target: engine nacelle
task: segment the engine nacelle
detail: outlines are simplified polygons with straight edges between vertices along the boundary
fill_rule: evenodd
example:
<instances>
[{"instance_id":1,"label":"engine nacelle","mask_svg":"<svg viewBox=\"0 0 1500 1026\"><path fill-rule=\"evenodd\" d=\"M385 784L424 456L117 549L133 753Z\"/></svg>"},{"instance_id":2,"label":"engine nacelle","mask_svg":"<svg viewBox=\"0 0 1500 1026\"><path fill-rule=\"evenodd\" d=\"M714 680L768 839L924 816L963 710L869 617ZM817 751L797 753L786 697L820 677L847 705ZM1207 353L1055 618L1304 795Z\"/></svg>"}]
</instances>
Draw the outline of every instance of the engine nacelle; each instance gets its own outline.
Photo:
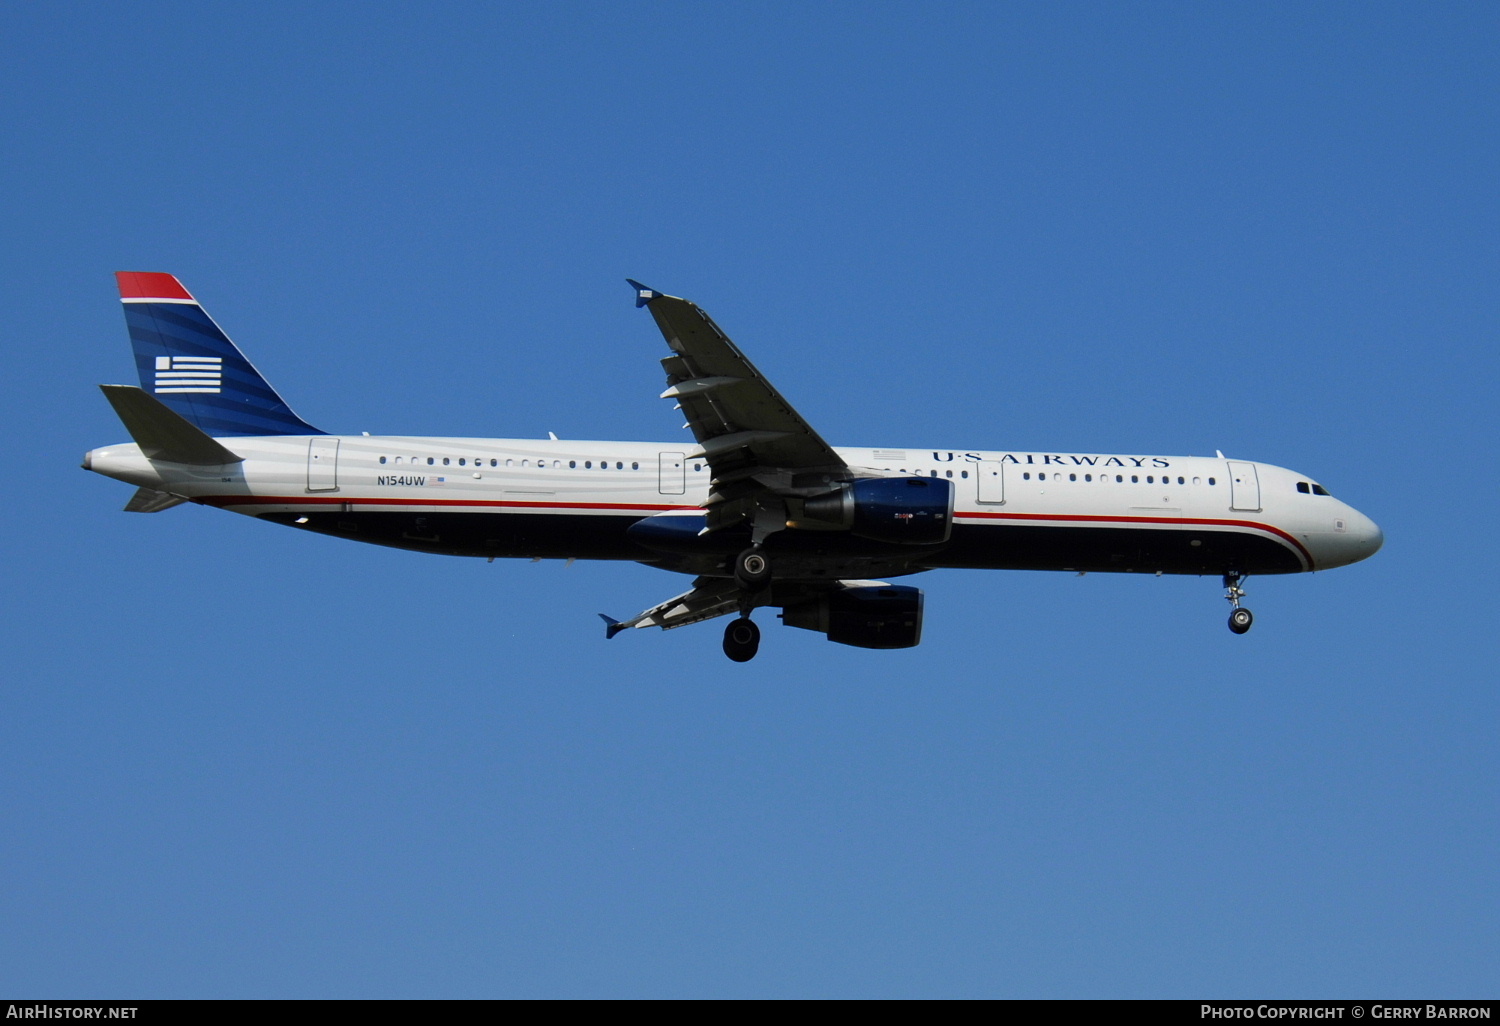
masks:
<instances>
[{"instance_id":1,"label":"engine nacelle","mask_svg":"<svg viewBox=\"0 0 1500 1026\"><path fill-rule=\"evenodd\" d=\"M863 479L843 485L837 491L804 500L803 515L813 521L847 529L856 536L877 541L907 544L939 544L947 541L950 535L955 497L953 482L946 479L919 477Z\"/></svg>"},{"instance_id":2,"label":"engine nacelle","mask_svg":"<svg viewBox=\"0 0 1500 1026\"><path fill-rule=\"evenodd\" d=\"M887 585L844 586L809 601L784 607L782 618L786 625L825 633L830 641L857 647L884 649L914 647L919 643L922 629L923 593L915 587Z\"/></svg>"}]
</instances>

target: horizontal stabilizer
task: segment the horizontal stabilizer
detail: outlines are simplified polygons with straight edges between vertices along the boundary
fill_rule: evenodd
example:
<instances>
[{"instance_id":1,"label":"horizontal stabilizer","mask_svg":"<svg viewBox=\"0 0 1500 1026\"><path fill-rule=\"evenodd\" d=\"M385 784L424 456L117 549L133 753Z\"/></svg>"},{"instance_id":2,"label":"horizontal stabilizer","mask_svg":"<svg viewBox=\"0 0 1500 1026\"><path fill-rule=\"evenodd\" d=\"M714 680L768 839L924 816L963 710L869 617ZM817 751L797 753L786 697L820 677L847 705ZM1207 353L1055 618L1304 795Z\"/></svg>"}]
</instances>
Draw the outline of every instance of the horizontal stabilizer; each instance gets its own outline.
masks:
<instances>
[{"instance_id":1,"label":"horizontal stabilizer","mask_svg":"<svg viewBox=\"0 0 1500 1026\"><path fill-rule=\"evenodd\" d=\"M186 502L187 500L175 495L146 487L140 487L122 510L126 512L147 513L159 512Z\"/></svg>"},{"instance_id":2,"label":"horizontal stabilizer","mask_svg":"<svg viewBox=\"0 0 1500 1026\"><path fill-rule=\"evenodd\" d=\"M101 385L101 389L134 440L148 459L189 465L212 466L239 463L244 459L226 448L199 428L141 389L133 386Z\"/></svg>"}]
</instances>

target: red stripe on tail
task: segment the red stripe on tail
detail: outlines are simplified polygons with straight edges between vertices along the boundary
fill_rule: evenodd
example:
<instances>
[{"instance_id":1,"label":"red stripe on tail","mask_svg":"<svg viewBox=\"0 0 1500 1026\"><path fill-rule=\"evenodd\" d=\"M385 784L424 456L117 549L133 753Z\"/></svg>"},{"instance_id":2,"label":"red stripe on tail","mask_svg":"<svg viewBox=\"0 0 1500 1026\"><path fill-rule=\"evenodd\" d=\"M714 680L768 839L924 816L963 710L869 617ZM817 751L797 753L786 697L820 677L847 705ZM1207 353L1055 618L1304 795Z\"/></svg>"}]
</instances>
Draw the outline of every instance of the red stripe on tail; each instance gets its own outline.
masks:
<instances>
[{"instance_id":1,"label":"red stripe on tail","mask_svg":"<svg viewBox=\"0 0 1500 1026\"><path fill-rule=\"evenodd\" d=\"M192 296L178 281L172 274L158 272L115 272L121 299L152 299L193 300Z\"/></svg>"}]
</instances>

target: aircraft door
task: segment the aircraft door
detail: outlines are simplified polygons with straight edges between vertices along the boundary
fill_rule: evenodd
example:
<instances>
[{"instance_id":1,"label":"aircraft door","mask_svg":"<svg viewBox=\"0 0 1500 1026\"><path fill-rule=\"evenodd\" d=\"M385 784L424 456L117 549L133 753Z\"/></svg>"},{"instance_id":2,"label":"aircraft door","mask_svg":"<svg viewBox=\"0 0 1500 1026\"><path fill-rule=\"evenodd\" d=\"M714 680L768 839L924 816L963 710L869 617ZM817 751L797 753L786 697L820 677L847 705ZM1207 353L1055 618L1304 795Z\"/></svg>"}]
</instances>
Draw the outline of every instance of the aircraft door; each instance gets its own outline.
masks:
<instances>
[{"instance_id":1,"label":"aircraft door","mask_svg":"<svg viewBox=\"0 0 1500 1026\"><path fill-rule=\"evenodd\" d=\"M986 504L1003 504L1005 500L1004 495L1004 472L1005 464L1001 462L984 461L976 464L977 486L977 501Z\"/></svg>"},{"instance_id":2,"label":"aircraft door","mask_svg":"<svg viewBox=\"0 0 1500 1026\"><path fill-rule=\"evenodd\" d=\"M665 495L681 495L685 493L685 454L680 452L660 452L659 457L659 493Z\"/></svg>"},{"instance_id":3,"label":"aircraft door","mask_svg":"<svg viewBox=\"0 0 1500 1026\"><path fill-rule=\"evenodd\" d=\"M1231 510L1256 512L1261 510L1260 488L1255 464L1230 461L1227 465L1231 487Z\"/></svg>"},{"instance_id":4,"label":"aircraft door","mask_svg":"<svg viewBox=\"0 0 1500 1026\"><path fill-rule=\"evenodd\" d=\"M309 439L307 462L307 492L325 492L338 490L337 477L337 461L340 442L338 438L329 436L316 436Z\"/></svg>"}]
</instances>

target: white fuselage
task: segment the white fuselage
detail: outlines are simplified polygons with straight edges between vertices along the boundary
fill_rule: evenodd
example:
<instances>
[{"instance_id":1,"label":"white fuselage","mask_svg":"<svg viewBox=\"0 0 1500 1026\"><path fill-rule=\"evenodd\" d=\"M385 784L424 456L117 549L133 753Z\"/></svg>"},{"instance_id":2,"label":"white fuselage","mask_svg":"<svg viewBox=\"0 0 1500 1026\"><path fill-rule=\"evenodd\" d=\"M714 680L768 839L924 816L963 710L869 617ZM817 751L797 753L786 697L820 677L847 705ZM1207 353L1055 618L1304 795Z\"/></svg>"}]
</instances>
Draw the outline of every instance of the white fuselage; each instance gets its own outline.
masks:
<instances>
[{"instance_id":1,"label":"white fuselage","mask_svg":"<svg viewBox=\"0 0 1500 1026\"><path fill-rule=\"evenodd\" d=\"M218 468L149 461L132 442L90 451L84 466L106 476L232 511L374 542L455 554L498 556L568 556L568 535L578 538L575 555L587 558L639 558L631 546L593 536L592 527L699 511L709 492L710 467L688 444L382 436L276 436L223 438L244 462ZM1243 573L1278 573L1328 569L1367 558L1383 543L1380 530L1370 519L1293 471L1267 464L1218 458L840 447L837 453L852 467L879 475L939 477L954 480L956 544L923 559L921 567L969 566L1191 573L1222 572L1214 560L1196 561L1195 550L1244 553L1228 559ZM434 518L451 525L457 515L475 530L433 529ZM1153 542L1136 546L1123 531L1148 532ZM1069 555L1069 539L1092 538ZM521 526L545 517L545 531Z\"/></svg>"}]
</instances>

